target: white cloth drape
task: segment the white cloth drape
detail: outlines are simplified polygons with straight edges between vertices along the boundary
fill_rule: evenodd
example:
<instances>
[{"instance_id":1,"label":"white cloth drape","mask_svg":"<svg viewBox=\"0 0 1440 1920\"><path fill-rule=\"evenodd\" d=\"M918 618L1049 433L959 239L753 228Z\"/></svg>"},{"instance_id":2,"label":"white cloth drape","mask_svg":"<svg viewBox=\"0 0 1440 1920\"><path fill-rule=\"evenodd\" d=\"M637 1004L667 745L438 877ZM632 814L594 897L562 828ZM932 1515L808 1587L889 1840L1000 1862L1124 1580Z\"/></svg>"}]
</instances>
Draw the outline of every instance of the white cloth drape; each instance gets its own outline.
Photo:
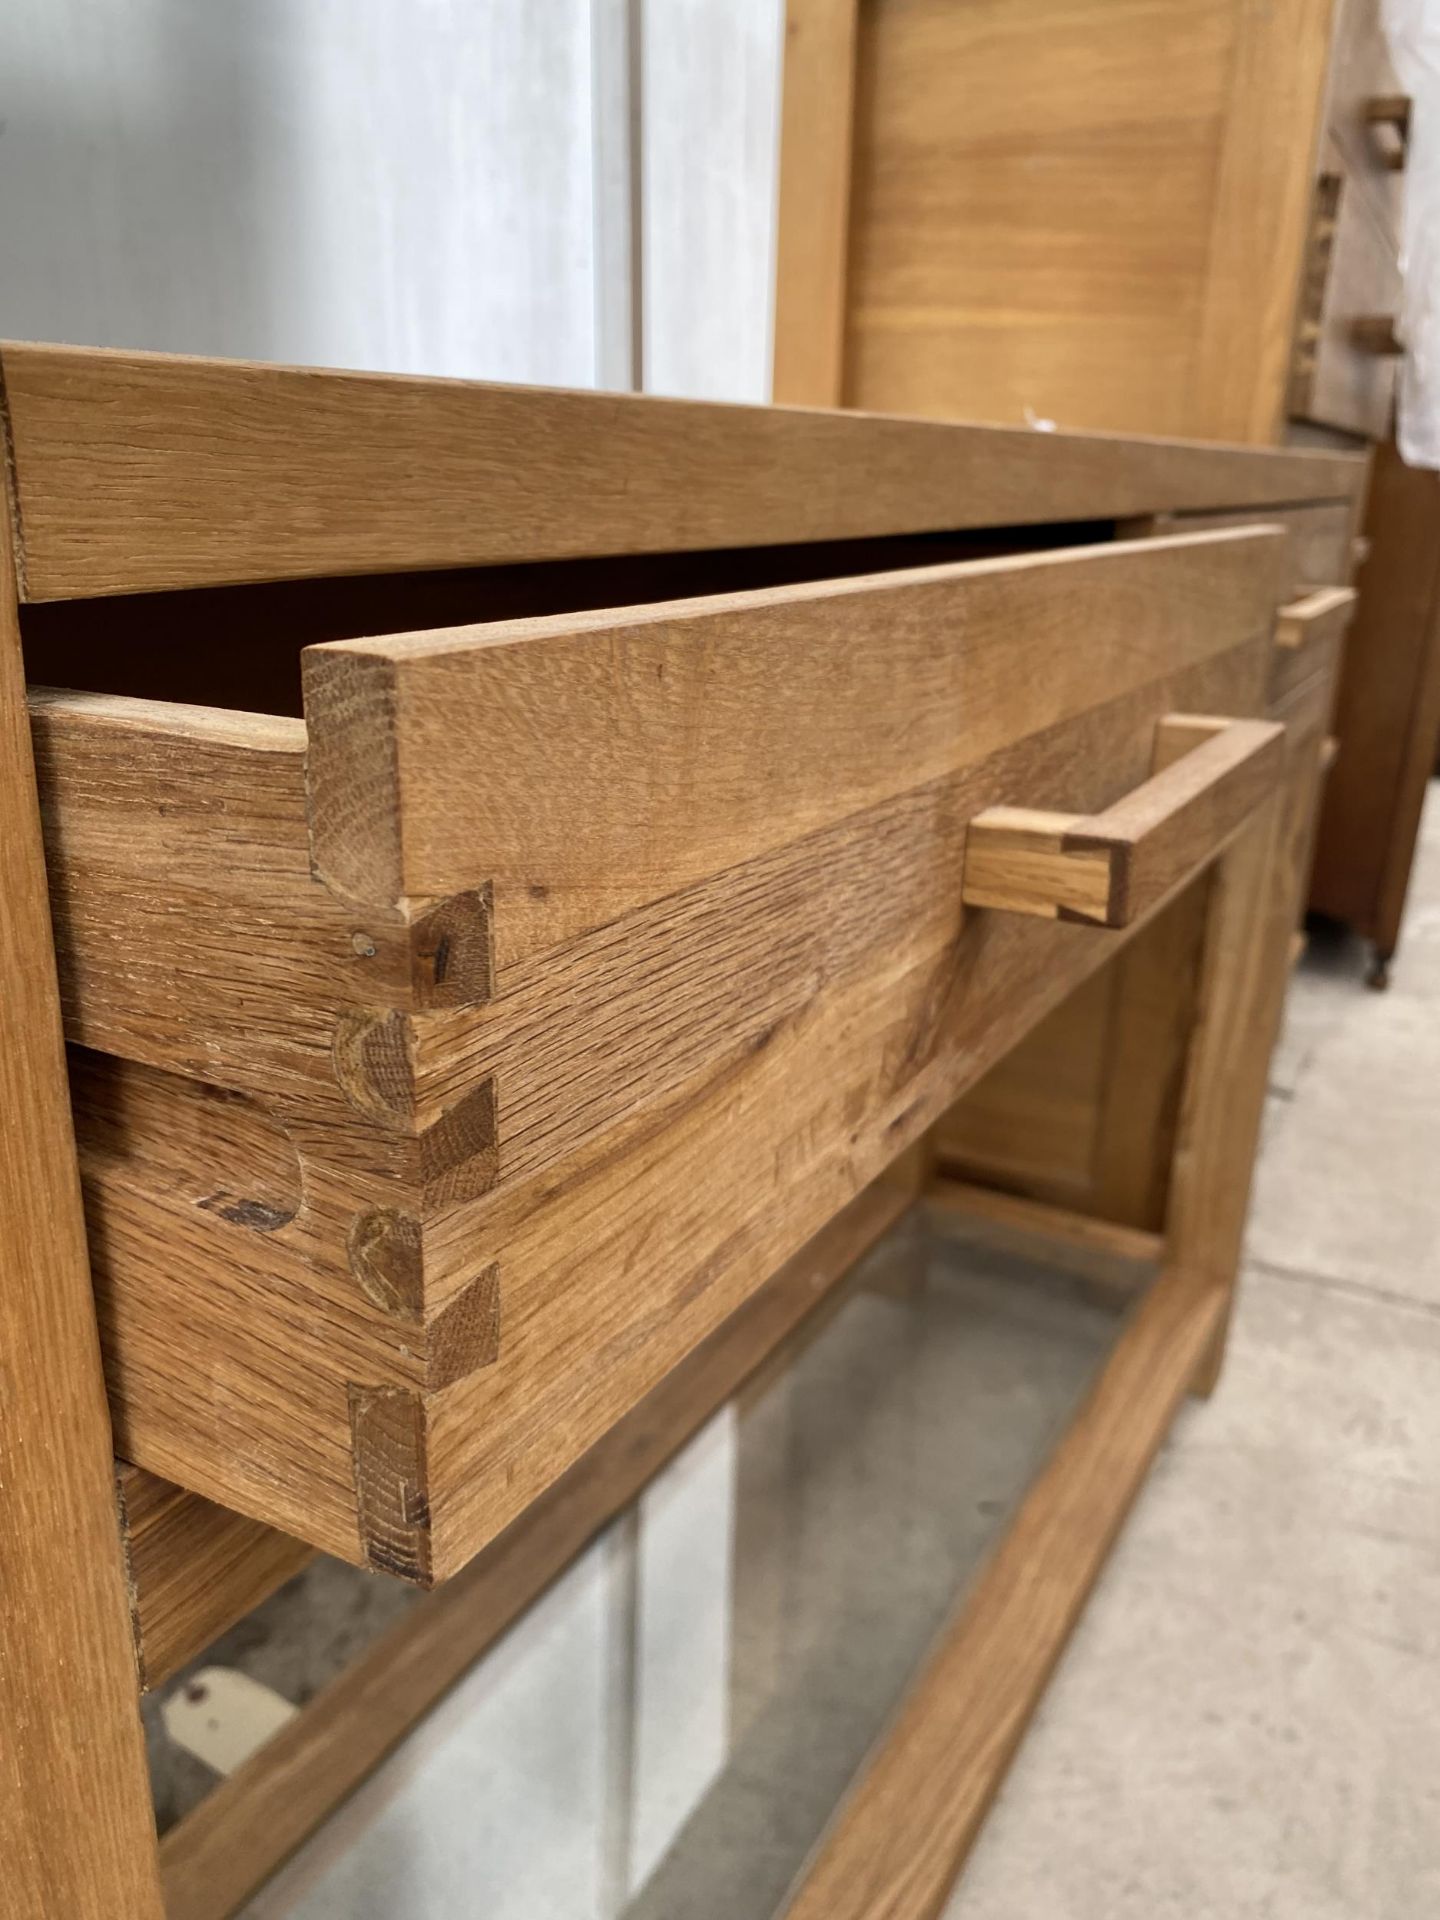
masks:
<instances>
[{"instance_id":1,"label":"white cloth drape","mask_svg":"<svg viewBox=\"0 0 1440 1920\"><path fill-rule=\"evenodd\" d=\"M1383 20L1400 83L1413 101L1407 163L1401 260L1403 287L1397 330L1406 350L1400 373L1397 438L1402 456L1410 465L1440 468L1440 0L1384 0Z\"/></svg>"}]
</instances>

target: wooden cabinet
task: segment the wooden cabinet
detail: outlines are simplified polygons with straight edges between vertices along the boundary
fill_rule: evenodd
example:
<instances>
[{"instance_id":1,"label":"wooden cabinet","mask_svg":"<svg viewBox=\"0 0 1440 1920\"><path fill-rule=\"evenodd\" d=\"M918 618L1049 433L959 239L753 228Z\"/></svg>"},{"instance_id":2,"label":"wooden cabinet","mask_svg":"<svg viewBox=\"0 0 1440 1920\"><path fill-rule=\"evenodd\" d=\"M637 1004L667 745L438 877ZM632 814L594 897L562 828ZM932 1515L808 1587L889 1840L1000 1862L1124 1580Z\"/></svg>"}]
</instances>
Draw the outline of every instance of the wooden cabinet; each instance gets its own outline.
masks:
<instances>
[{"instance_id":1,"label":"wooden cabinet","mask_svg":"<svg viewBox=\"0 0 1440 1920\"><path fill-rule=\"evenodd\" d=\"M783 141L776 397L1087 429L1181 433L1209 439L1361 445L1388 432L1395 382L1393 342L1408 111L1386 53L1377 0L1290 0L1262 8L1221 0L1180 9L1151 0L1079 7L1050 0L955 6L936 0L807 0L792 7ZM1199 906L1179 902L957 1104L938 1132L942 1158L962 1175L1070 1212L1152 1231L1164 1224L1181 1089L1179 1057L1197 979ZM1383 686L1376 645L1357 649L1336 720L1328 715L1359 530L1357 508L1296 502L1276 511L1287 551L1268 700L1304 728L1305 749L1290 751L1286 805L1295 835L1289 909L1299 924L1318 787L1338 733L1337 787L1323 819L1316 902L1337 911L1348 865L1353 916L1365 925L1358 855L1395 787L1368 744L1384 726L1387 759L1399 760L1408 724ZM1146 517L1121 531L1151 537L1237 518L1192 512ZM851 115L817 111L820 74ZM849 225L838 237L828 211L848 203ZM1377 603L1395 608L1399 595L1377 584Z\"/></svg>"},{"instance_id":2,"label":"wooden cabinet","mask_svg":"<svg viewBox=\"0 0 1440 1920\"><path fill-rule=\"evenodd\" d=\"M1364 465L1351 457L284 370L47 348L3 349L15 580L7 605L16 749L29 779L15 649L23 641L42 824L15 806L7 842L48 878L98 1338L117 1447L139 1673L169 1671L315 1547L425 1585L459 1575L484 1602L458 1643L477 1651L829 1291L845 1267L928 1186L930 1130L952 1104L1117 956L1127 968L1184 914L1194 997L1170 1009L1165 1057L1126 1037L1132 1085L1166 1143L1164 1227L1139 1237L1166 1267L916 1686L912 1712L872 1761L796 1909L840 1913L830 1882L856 1890L923 1841L935 1885L952 1871L1180 1397L1219 1364L1245 1206L1342 601L1295 590L1353 514ZM261 1852L297 1838L436 1689L413 1673L323 1780L295 1756L249 1801ZM865 1797L938 1747L962 1760L943 1820L875 1842ZM41 926L11 964L46 981L50 1024L20 1094L70 1152L49 939ZM218 1812L170 1881L192 1913L254 1886L217 1839ZM1008 1648L1000 1736L968 1751L952 1734L1000 1635ZM112 1883L153 1886L153 1862L128 1830ZM118 1738L104 1759L134 1799L136 1753ZM68 1274L92 1336L77 1213ZM109 1437L92 1366L91 1454ZM43 1624L9 1621L19 1661ZM33 1182L6 1231L38 1218Z\"/></svg>"},{"instance_id":3,"label":"wooden cabinet","mask_svg":"<svg viewBox=\"0 0 1440 1920\"><path fill-rule=\"evenodd\" d=\"M329 644L304 652L304 722L88 693L39 693L32 703L80 1147L119 1445L129 1459L338 1554L428 1582L462 1566L866 1183L1114 943L1217 855L1279 775L1279 741L1245 731L1265 699L1278 538L1245 531L969 563L641 608ZM1058 916L962 916L962 907L1013 904L1002 811L1015 802L1065 823ZM1156 733L1174 712L1238 716L1223 738ZM1150 783L1155 748L1176 739L1194 755Z\"/></svg>"},{"instance_id":4,"label":"wooden cabinet","mask_svg":"<svg viewBox=\"0 0 1440 1920\"><path fill-rule=\"evenodd\" d=\"M775 358L776 398L945 416L1250 441L1386 442L1391 432L1398 360L1395 332L1410 112L1386 49L1380 0L1211 0L1183 8L1151 0L1078 6L1046 0L960 6L921 0L790 0L783 138ZM1419 789L1411 772L1397 812L1392 768L1419 766L1430 747L1411 727L1412 661L1430 647L1401 532L1378 525L1399 487L1384 484L1366 533L1377 554L1364 585L1378 606L1360 628L1334 728L1339 743L1335 795L1320 825L1315 905L1376 941L1379 979L1395 946ZM1295 584L1347 584L1354 524ZM1056 1070L1071 1084L1080 1063Z\"/></svg>"},{"instance_id":5,"label":"wooden cabinet","mask_svg":"<svg viewBox=\"0 0 1440 1920\"><path fill-rule=\"evenodd\" d=\"M1035 1029L946 1115L935 1133L938 1163L958 1179L991 1186L1079 1217L1067 1230L1083 1240L1090 1219L1156 1232L1163 1231L1172 1202L1172 1159L1181 1116L1185 1038L1196 995L1203 944L1203 899L1194 889L1173 902L1126 952ZM1329 729L1342 645L1357 597L1350 588L1321 588L1279 606L1265 712L1287 730L1272 943L1279 944L1293 927L1308 877L1317 810L1329 760ZM1272 989L1277 1018L1284 977Z\"/></svg>"},{"instance_id":6,"label":"wooden cabinet","mask_svg":"<svg viewBox=\"0 0 1440 1920\"><path fill-rule=\"evenodd\" d=\"M1163 0L992 0L960 7L929 0L806 0L790 7L777 302L776 398L944 416L1271 443L1284 436L1286 416L1376 438L1386 431L1395 375L1381 323L1395 315L1407 106L1386 56L1376 0L1286 0L1262 7L1226 0L1176 7Z\"/></svg>"},{"instance_id":7,"label":"wooden cabinet","mask_svg":"<svg viewBox=\"0 0 1440 1920\"><path fill-rule=\"evenodd\" d=\"M1078 7L1049 0L953 6L942 0L869 0L858 9L858 48L848 76L831 37L802 38L809 15L843 10L809 0L791 42L784 135L777 324L777 398L985 419L1271 443L1281 432L1329 56L1331 0L1288 0L1264 8L1223 0L1176 8L1165 0L1104 0ZM823 217L837 174L848 183L848 255L821 283L801 234ZM834 119L806 114L806 63L831 62L830 99L854 91L853 143L847 148ZM800 350L821 299L839 303L843 349L838 366Z\"/></svg>"},{"instance_id":8,"label":"wooden cabinet","mask_svg":"<svg viewBox=\"0 0 1440 1920\"><path fill-rule=\"evenodd\" d=\"M1425 790L1440 755L1440 479L1434 472L1407 467L1392 442L1377 450L1365 525L1366 556L1359 571L1360 601L1341 670L1334 725L1343 746L1327 782L1318 828L1310 902L1315 910L1349 926L1374 946L1372 984L1383 986L1396 951Z\"/></svg>"}]
</instances>

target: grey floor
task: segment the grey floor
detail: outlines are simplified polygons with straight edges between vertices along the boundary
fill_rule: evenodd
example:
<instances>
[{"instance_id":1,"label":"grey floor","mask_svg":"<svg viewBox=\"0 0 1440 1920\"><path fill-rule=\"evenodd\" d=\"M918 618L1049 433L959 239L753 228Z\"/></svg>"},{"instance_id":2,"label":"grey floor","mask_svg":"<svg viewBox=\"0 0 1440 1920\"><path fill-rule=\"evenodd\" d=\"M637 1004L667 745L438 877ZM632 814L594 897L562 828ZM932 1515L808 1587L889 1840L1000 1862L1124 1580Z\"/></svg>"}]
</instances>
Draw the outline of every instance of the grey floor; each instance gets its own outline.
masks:
<instances>
[{"instance_id":1,"label":"grey floor","mask_svg":"<svg viewBox=\"0 0 1440 1920\"><path fill-rule=\"evenodd\" d=\"M1272 1084L1239 1315L1224 1379L1213 1402L1186 1411L1108 1567L947 1911L947 1920L1341 1920L1418 1920L1440 1913L1440 789L1432 788L1401 950L1388 994L1367 992L1354 944L1313 944L1295 979Z\"/></svg>"}]
</instances>

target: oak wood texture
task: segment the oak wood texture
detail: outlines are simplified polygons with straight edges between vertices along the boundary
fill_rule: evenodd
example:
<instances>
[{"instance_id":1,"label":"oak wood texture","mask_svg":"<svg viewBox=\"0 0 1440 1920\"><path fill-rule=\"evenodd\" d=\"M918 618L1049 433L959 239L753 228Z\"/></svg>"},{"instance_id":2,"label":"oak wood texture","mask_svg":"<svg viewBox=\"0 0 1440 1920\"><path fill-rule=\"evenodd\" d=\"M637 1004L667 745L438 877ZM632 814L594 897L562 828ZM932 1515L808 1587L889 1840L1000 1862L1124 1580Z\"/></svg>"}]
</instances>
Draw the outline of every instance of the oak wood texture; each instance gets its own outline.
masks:
<instances>
[{"instance_id":1,"label":"oak wood texture","mask_svg":"<svg viewBox=\"0 0 1440 1920\"><path fill-rule=\"evenodd\" d=\"M1191 750L1163 765L1150 779L1097 815L1077 816L1008 807L987 809L972 820L967 832L962 898L968 905L1122 929L1157 906L1208 862L1276 783L1283 757L1283 728L1261 720L1215 720L1167 714L1158 725L1157 762L1167 733L1184 740Z\"/></svg>"},{"instance_id":2,"label":"oak wood texture","mask_svg":"<svg viewBox=\"0 0 1440 1920\"><path fill-rule=\"evenodd\" d=\"M12 1916L66 1915L78 1920L158 1920L161 1912L149 1791L114 1501L110 1438L66 1085L47 891L23 687L8 497L0 475L0 1041L0 1644L0 1909Z\"/></svg>"},{"instance_id":3,"label":"oak wood texture","mask_svg":"<svg viewBox=\"0 0 1440 1920\"><path fill-rule=\"evenodd\" d=\"M773 399L781 403L834 407L841 403L844 342L844 301L850 209L851 141L859 0L786 0L780 149L788 159L780 174L776 248L777 284L774 312Z\"/></svg>"},{"instance_id":4,"label":"oak wood texture","mask_svg":"<svg viewBox=\"0 0 1440 1920\"><path fill-rule=\"evenodd\" d=\"M1278 610L1275 635L1277 656L1271 682L1271 700L1278 699L1314 672L1320 650L1343 637L1353 618L1357 597L1356 590L1348 586L1317 586L1299 599L1287 603Z\"/></svg>"},{"instance_id":5,"label":"oak wood texture","mask_svg":"<svg viewBox=\"0 0 1440 1920\"><path fill-rule=\"evenodd\" d=\"M1197 1025L1206 1030L1205 982L1215 967L1216 936L1206 930L1212 882L1190 887L1153 922L1108 973L1109 997L1098 997L1096 982L1035 1032L944 1120L938 1132L937 1157L943 1171L1017 1187L1021 1194L1116 1223L1158 1230L1174 1218L1176 1169L1197 1166L1197 1148L1187 1143L1188 1111L1218 1111L1225 1150L1232 1155L1230 1181L1189 1214L1214 1234L1210 1271L1218 1282L1238 1259L1265 1074L1293 952L1291 938L1304 897L1341 635L1334 625L1303 650L1312 670L1270 705L1271 718L1286 724L1285 771L1279 795L1275 858L1246 905L1234 910L1229 947L1248 947L1257 978L1218 1023L1242 1049L1243 1074L1184 1105ZM990 1131L996 1114L1018 1116L1039 1146L1027 1157L994 1149ZM1058 1109L1082 1153L1053 1150L1053 1120ZM1104 1071L1088 1074L1079 1093L1067 1093L1078 1063L1099 1058Z\"/></svg>"},{"instance_id":6,"label":"oak wood texture","mask_svg":"<svg viewBox=\"0 0 1440 1920\"><path fill-rule=\"evenodd\" d=\"M32 601L233 583L614 554L703 549L1088 519L1154 511L1349 498L1357 484L1357 464L1344 454L1257 452L921 422L678 401L626 394L576 393L14 344L0 347L20 512L21 599Z\"/></svg>"},{"instance_id":7,"label":"oak wood texture","mask_svg":"<svg viewBox=\"0 0 1440 1920\"><path fill-rule=\"evenodd\" d=\"M1369 550L1360 574L1361 596L1345 651L1333 722L1341 750L1323 795L1310 896L1310 906L1351 926L1374 945L1383 966L1397 949L1421 808L1440 739L1440 483L1434 472L1408 468L1391 441L1377 452L1366 526Z\"/></svg>"},{"instance_id":8,"label":"oak wood texture","mask_svg":"<svg viewBox=\"0 0 1440 1920\"><path fill-rule=\"evenodd\" d=\"M1288 978L1299 874L1285 878L1286 861L1299 868L1313 815L1313 792L1305 792L1302 805L1293 787L1265 801L1212 874L1197 1006L1165 1225L1166 1261L1198 1286L1219 1292L1225 1304L1193 1383L1196 1393L1209 1393L1218 1377L1234 1298L1269 1068Z\"/></svg>"},{"instance_id":9,"label":"oak wood texture","mask_svg":"<svg viewBox=\"0 0 1440 1920\"><path fill-rule=\"evenodd\" d=\"M937 1129L936 1161L943 1172L1108 1223L1155 1232L1163 1226L1201 953L1206 889L1203 882L1183 890L1122 952L1036 1028L949 1111Z\"/></svg>"},{"instance_id":10,"label":"oak wood texture","mask_svg":"<svg viewBox=\"0 0 1440 1920\"><path fill-rule=\"evenodd\" d=\"M1196 1382L1196 1392L1209 1393L1218 1377L1235 1289L1268 1080L1268 1064L1277 1034L1292 963L1293 936L1311 862L1317 799L1322 780L1341 635L1332 632L1317 649L1316 671L1272 706L1271 712L1286 725L1288 766L1285 783L1215 869L1206 924L1206 936L1166 1218L1167 1260L1206 1276L1226 1291L1228 1308Z\"/></svg>"},{"instance_id":11,"label":"oak wood texture","mask_svg":"<svg viewBox=\"0 0 1440 1920\"><path fill-rule=\"evenodd\" d=\"M316 648L306 656L307 723L83 695L35 696L87 1200L118 1445L133 1463L329 1551L425 1582L454 1573L1103 957L1092 928L962 913L959 878L966 821L1008 793L1099 810L1145 779L1158 717L1179 707L1244 714L1262 704L1280 539L1262 529L983 562L697 602Z\"/></svg>"},{"instance_id":12,"label":"oak wood texture","mask_svg":"<svg viewBox=\"0 0 1440 1920\"><path fill-rule=\"evenodd\" d=\"M926 1208L952 1220L960 1219L994 1244L1085 1278L1111 1292L1133 1292L1156 1272L1165 1253L1162 1234L1099 1218L941 1173L928 1183L922 1195Z\"/></svg>"},{"instance_id":13,"label":"oak wood texture","mask_svg":"<svg viewBox=\"0 0 1440 1920\"><path fill-rule=\"evenodd\" d=\"M1157 1231L1164 1224L1186 1054L1195 1007L1205 900L1203 889L1192 889L1160 914L1112 965L1064 1003L960 1100L937 1128L937 1159L945 1171L1095 1217ZM1296 635L1285 619L1285 606L1309 600L1323 582L1348 580L1352 569L1361 500L1272 510L1264 518L1280 528L1285 544L1269 699L1284 702L1297 687L1334 674L1344 616L1337 596L1312 603L1325 617L1303 628L1312 644L1278 645ZM1187 530L1254 524L1244 511L1223 510L1196 514L1161 514L1126 523L1121 531L1131 538L1169 537ZM1307 745L1287 742L1287 780L1292 805L1314 798ZM1297 914L1305 893L1300 874Z\"/></svg>"},{"instance_id":14,"label":"oak wood texture","mask_svg":"<svg viewBox=\"0 0 1440 1920\"><path fill-rule=\"evenodd\" d=\"M1262 514L1243 509L1208 512L1148 515L1120 528L1122 538L1172 537L1181 533L1261 523L1278 526L1284 535L1286 558L1281 574L1283 599L1294 599L1323 584L1348 581L1354 565L1351 546L1359 511L1358 497L1342 502L1266 509Z\"/></svg>"},{"instance_id":15,"label":"oak wood texture","mask_svg":"<svg viewBox=\"0 0 1440 1920\"><path fill-rule=\"evenodd\" d=\"M934 1135L937 1165L945 1174L1034 1197L1061 1208L1082 1201L1093 1185L1098 1128L1109 1065L1109 1040L1117 963L1099 970L1040 1022L941 1118ZM1141 945L1170 917L1167 909L1133 945Z\"/></svg>"},{"instance_id":16,"label":"oak wood texture","mask_svg":"<svg viewBox=\"0 0 1440 1920\"><path fill-rule=\"evenodd\" d=\"M785 1920L930 1920L938 1914L1109 1551L1213 1334L1224 1300L1220 1291L1187 1271L1169 1270L1146 1292L1076 1417L1026 1496L1002 1541L958 1607L784 1907Z\"/></svg>"},{"instance_id":17,"label":"oak wood texture","mask_svg":"<svg viewBox=\"0 0 1440 1920\"><path fill-rule=\"evenodd\" d=\"M1378 440L1388 435L1393 411L1396 377L1393 345L1377 344L1371 323L1398 311L1401 288L1396 242L1354 182L1339 148L1332 141L1327 148L1316 190L1316 213L1311 232L1311 257L1301 308L1288 404L1289 413L1298 419ZM1391 333L1387 320L1381 319L1383 331Z\"/></svg>"},{"instance_id":18,"label":"oak wood texture","mask_svg":"<svg viewBox=\"0 0 1440 1920\"><path fill-rule=\"evenodd\" d=\"M313 1557L313 1548L177 1487L125 1462L117 1462L116 1475L121 1529L130 1588L137 1663L142 1690L158 1686L275 1591Z\"/></svg>"},{"instance_id":19,"label":"oak wood texture","mask_svg":"<svg viewBox=\"0 0 1440 1920\"><path fill-rule=\"evenodd\" d=\"M1040 0L960 6L941 0L877 0L862 9L856 97L844 396L847 404L953 417L1057 420L1061 426L1190 434L1252 442L1274 441L1281 424L1330 34L1331 0L1286 0L1264 7L1224 0L1178 8L1163 0ZM782 151L782 176L816 165L802 144Z\"/></svg>"},{"instance_id":20,"label":"oak wood texture","mask_svg":"<svg viewBox=\"0 0 1440 1920\"><path fill-rule=\"evenodd\" d=\"M916 1196L920 1166L916 1161L905 1180L883 1177L859 1194L816 1237L447 1587L424 1602L350 1666L290 1724L165 1837L161 1848L168 1920L226 1920L381 1762L414 1724L624 1506L679 1447L826 1302L839 1278L897 1221Z\"/></svg>"},{"instance_id":21,"label":"oak wood texture","mask_svg":"<svg viewBox=\"0 0 1440 1920\"><path fill-rule=\"evenodd\" d=\"M1343 632L1352 616L1357 596L1353 588L1346 586L1317 587L1299 600L1285 605L1279 611L1275 636L1277 646L1295 651L1328 634Z\"/></svg>"},{"instance_id":22,"label":"oak wood texture","mask_svg":"<svg viewBox=\"0 0 1440 1920\"><path fill-rule=\"evenodd\" d=\"M1204 416L1205 431L1253 441L1273 441L1281 436L1296 303L1306 257L1307 225L1327 66L1333 61L1334 0L1282 0L1280 5L1237 0L1230 10L1233 51L1222 130L1215 158L1214 196L1196 349L1190 375L1195 390L1194 417Z\"/></svg>"}]
</instances>

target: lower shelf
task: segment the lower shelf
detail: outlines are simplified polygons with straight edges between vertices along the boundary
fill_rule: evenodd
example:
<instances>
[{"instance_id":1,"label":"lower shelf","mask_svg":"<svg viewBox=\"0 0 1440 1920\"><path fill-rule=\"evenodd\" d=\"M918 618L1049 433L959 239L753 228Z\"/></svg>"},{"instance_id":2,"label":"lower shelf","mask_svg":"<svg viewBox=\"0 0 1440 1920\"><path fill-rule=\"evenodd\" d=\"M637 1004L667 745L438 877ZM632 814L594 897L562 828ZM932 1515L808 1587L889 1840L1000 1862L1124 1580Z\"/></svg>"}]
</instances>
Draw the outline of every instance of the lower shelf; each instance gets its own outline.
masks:
<instances>
[{"instance_id":1,"label":"lower shelf","mask_svg":"<svg viewBox=\"0 0 1440 1920\"><path fill-rule=\"evenodd\" d=\"M281 1868L248 1912L331 1920L363 1910L450 1914L460 1899L492 1916L574 1913L620 1920L786 1915L792 1920L902 1920L935 1913L1219 1316L1219 1304L1166 1273L1125 1313L1116 1288L1068 1278L984 1242L984 1229L918 1208L905 1215L641 1500L526 1615L524 1582L498 1568L466 1605L462 1581L418 1602L383 1642L165 1837L171 1913L202 1920L236 1911L264 1869ZM480 1648L510 1630L387 1760L374 1732L408 1684L445 1639ZM319 1776L360 1790L315 1833ZM310 1817L286 1821L286 1808L309 1797Z\"/></svg>"}]
</instances>

